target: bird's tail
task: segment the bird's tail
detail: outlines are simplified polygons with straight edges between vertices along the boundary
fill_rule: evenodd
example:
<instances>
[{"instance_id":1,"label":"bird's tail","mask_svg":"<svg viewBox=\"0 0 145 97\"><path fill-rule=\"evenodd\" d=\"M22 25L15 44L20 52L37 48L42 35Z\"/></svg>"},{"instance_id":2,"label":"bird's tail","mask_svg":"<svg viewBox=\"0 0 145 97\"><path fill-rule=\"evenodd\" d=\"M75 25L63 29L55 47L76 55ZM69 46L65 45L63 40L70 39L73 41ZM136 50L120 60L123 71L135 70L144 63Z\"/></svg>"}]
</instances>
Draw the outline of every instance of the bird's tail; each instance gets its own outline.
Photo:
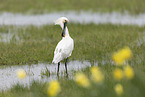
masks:
<instances>
[{"instance_id":1,"label":"bird's tail","mask_svg":"<svg viewBox=\"0 0 145 97\"><path fill-rule=\"evenodd\" d=\"M55 64L59 62L63 59L60 54L58 54L54 56L52 63L56 63Z\"/></svg>"}]
</instances>

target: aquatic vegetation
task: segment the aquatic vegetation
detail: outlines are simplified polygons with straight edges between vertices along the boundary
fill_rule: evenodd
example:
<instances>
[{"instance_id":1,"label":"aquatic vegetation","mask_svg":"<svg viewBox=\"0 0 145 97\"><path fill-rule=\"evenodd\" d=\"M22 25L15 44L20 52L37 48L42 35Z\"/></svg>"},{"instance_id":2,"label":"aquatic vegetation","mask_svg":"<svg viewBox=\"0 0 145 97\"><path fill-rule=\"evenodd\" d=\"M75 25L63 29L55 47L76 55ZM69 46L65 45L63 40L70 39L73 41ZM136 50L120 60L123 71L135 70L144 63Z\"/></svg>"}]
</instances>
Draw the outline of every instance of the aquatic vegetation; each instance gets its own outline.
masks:
<instances>
[{"instance_id":1,"label":"aquatic vegetation","mask_svg":"<svg viewBox=\"0 0 145 97\"><path fill-rule=\"evenodd\" d=\"M132 26L128 26L105 24L97 24L99 25L91 24L83 25L70 23L68 26L74 41L77 41L74 48L75 49L72 55L69 60L80 60L97 61L101 64L102 61L104 60L108 62L110 64L112 59L110 56L116 49L123 48L124 45L128 45L129 44L134 46L135 48L130 47L135 53L133 54L138 56L132 56L132 61L134 62L139 61L140 56L144 61L144 55L142 58L142 54L145 53L143 44L141 48L136 48L137 42L136 44L136 40L144 35L145 27ZM0 56L1 54L0 63L2 65L17 65L32 64L36 64L39 62L52 62L53 55L52 51L53 52L57 43L60 39L61 37L59 33L57 32L62 32L60 28L54 25L47 25L38 27L32 26L23 27L19 26L0 26L0 32L2 32L6 33L10 30L12 32L17 32L18 36L19 37L21 41L20 42L12 40L9 44L1 42L0 43Z\"/></svg>"},{"instance_id":2,"label":"aquatic vegetation","mask_svg":"<svg viewBox=\"0 0 145 97\"><path fill-rule=\"evenodd\" d=\"M119 66L112 63L111 65L92 66L91 68L89 67L84 70L81 71L83 72L75 72L74 78L70 79L67 78L62 76L59 80L54 80L50 82L42 83L44 84L36 83L32 84L29 89L23 87L19 87L19 85L15 86L16 87L12 89L10 93L16 97L19 97L20 95L17 96L17 93L22 93L21 90L26 93L25 96L28 95L36 95L40 96L43 95L43 97L48 97L46 96L54 97L58 96L59 97L69 96L74 97L104 97L108 96L112 97L116 97L116 95L126 97L136 97L137 94L140 97L144 97L145 94L142 92L142 88L143 90L145 86L143 79L145 79L145 77L139 75L144 73L137 73L137 71L141 71L136 69L135 69L129 65L127 64L126 64ZM133 92L131 91L136 91L138 88L139 92ZM5 95L10 92L5 92L7 93L3 95ZM126 57L127 59L129 58L127 57ZM35 88L38 87L40 88ZM16 95L15 93L16 90ZM35 92L38 91L40 92ZM133 93L134 95L131 94ZM1 92L0 94L1 96Z\"/></svg>"},{"instance_id":3,"label":"aquatic vegetation","mask_svg":"<svg viewBox=\"0 0 145 97\"><path fill-rule=\"evenodd\" d=\"M13 2L10 0L6 0L1 2L0 12L7 11L7 12L22 13L31 13L35 14L42 13L46 13L54 11L58 11L75 10L79 11L84 10L88 10L88 11L92 10L94 12L111 12L115 11L122 12L128 11L130 13L135 14L144 13L145 11L144 0L134 0L132 3L132 0L117 0L119 1L113 0L109 1L107 0L103 0L99 1L93 0L92 1L88 0L74 0L70 2L71 1L61 0L62 1L58 0L52 1L45 0L41 1L39 0L35 0L35 5L33 0L27 0L23 1L13 0Z\"/></svg>"},{"instance_id":4,"label":"aquatic vegetation","mask_svg":"<svg viewBox=\"0 0 145 97\"><path fill-rule=\"evenodd\" d=\"M35 4L33 0L2 0L0 3L0 12L3 19L1 19L0 33L2 33L0 37L1 38L0 45L0 64L1 68L0 73L1 75L0 80L0 84L4 84L6 87L10 85L9 80L14 79L12 87L4 91L0 91L0 97L49 97L47 96L56 97L114 97L118 96L123 97L145 97L145 75L145 71L144 67L145 63L145 43L144 39L145 33L144 19L145 5L144 0L79 0L81 1L75 0L71 1L63 0L35 0ZM71 18L73 22L68 25L71 35L75 42L74 52L69 60L70 62L70 66L68 66L69 71L73 71L67 76L63 76L57 77L55 73L55 65L51 64L52 65L45 64L50 68L46 69L43 68L44 64L41 65L40 66L39 62L44 63L46 62L50 64L52 60L53 56L53 51L57 43L61 37L61 29L53 25L48 25L52 23L53 19L59 17L59 15L63 16L68 15L68 19L72 15L69 10L75 10L77 15L83 18L81 19L73 16L76 20L76 22ZM96 17L96 14L91 14L91 20L88 16L84 16L82 11L90 13L97 13L101 14L101 17ZM9 20L15 25L11 26L3 25L4 24L10 24L8 19L6 16L10 17L14 19L19 19L17 22ZM18 65L26 71L15 72L15 68L13 68L13 65ZM26 24L30 21L34 24L39 26L26 25L28 26L16 26L18 24ZM47 18L46 15L54 11L59 13L52 16L53 18ZM30 66L31 66L38 69L30 70L26 70ZM41 18L39 16L42 12L46 17ZM4 75L3 68L9 67ZM45 81L41 81L41 76L44 76ZM106 19L104 12L109 13ZM24 15L23 20L17 17ZM30 65L23 68L24 63ZM123 14L124 15L116 15L115 12ZM79 62L72 62L72 60L79 60ZM7 34L11 31L12 37ZM38 79L33 82L31 78ZM64 11L69 14L60 13ZM27 81L30 83L21 84ZM40 26L42 24L41 21L43 21L44 25ZM3 80L5 77L6 85ZM86 60L89 62L80 62ZM50 79L58 79L50 81L49 83ZM30 14L31 18L27 18ZM9 13L2 13L4 12L11 12ZM62 66L61 70L65 67ZM15 14L9 14L12 12ZM32 21L32 17L35 21ZM97 18L98 22L95 22ZM106 21L102 21L103 18ZM29 84L28 88L26 84ZM0 87L0 89L4 88L4 87ZM108 20L113 20L111 22ZM16 18L13 18L14 15ZM103 24L107 22L107 24ZM81 63L81 65L77 64ZM12 77L8 77L8 75Z\"/></svg>"}]
</instances>

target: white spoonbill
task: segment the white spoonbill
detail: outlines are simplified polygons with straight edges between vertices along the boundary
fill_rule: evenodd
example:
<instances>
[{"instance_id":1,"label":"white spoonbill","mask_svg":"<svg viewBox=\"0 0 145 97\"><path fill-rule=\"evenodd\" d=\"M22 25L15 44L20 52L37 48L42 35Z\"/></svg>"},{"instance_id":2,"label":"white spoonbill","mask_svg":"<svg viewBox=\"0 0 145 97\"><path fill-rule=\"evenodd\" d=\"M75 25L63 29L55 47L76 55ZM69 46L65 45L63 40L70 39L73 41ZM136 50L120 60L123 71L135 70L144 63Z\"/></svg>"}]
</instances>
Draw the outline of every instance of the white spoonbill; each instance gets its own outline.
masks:
<instances>
[{"instance_id":1,"label":"white spoonbill","mask_svg":"<svg viewBox=\"0 0 145 97\"><path fill-rule=\"evenodd\" d=\"M59 74L59 70L60 62L61 60L66 59L65 61L65 65L66 73L67 75L67 60L69 56L71 56L74 46L74 42L72 38L70 37L69 32L67 27L68 19L65 17L61 17L55 21L56 26L57 25L60 25L62 29L62 37L61 42L60 40L56 47L54 53L54 57L52 63L58 64L57 76Z\"/></svg>"}]
</instances>

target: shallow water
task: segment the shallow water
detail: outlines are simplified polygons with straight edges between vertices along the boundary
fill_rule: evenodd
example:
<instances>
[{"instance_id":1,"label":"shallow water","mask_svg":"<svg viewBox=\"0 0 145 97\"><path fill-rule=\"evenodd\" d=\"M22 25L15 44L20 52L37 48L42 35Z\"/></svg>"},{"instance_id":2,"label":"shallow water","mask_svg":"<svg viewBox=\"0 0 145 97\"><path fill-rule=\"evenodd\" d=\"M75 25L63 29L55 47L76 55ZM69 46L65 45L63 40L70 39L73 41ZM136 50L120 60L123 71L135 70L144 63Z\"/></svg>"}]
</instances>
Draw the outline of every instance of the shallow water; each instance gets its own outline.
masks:
<instances>
[{"instance_id":1,"label":"shallow water","mask_svg":"<svg viewBox=\"0 0 145 97\"><path fill-rule=\"evenodd\" d=\"M136 41L137 43L138 48L139 47L145 43L145 34L144 36L140 38Z\"/></svg>"},{"instance_id":2,"label":"shallow water","mask_svg":"<svg viewBox=\"0 0 145 97\"><path fill-rule=\"evenodd\" d=\"M16 40L14 41L19 41L19 37L14 33L9 32L7 33L1 33L0 31L0 42L10 43L14 38Z\"/></svg>"},{"instance_id":3,"label":"shallow water","mask_svg":"<svg viewBox=\"0 0 145 97\"><path fill-rule=\"evenodd\" d=\"M13 33L12 35L9 31L8 33L0 33L0 42L8 42L9 43L13 36Z\"/></svg>"},{"instance_id":4,"label":"shallow water","mask_svg":"<svg viewBox=\"0 0 145 97\"><path fill-rule=\"evenodd\" d=\"M36 81L46 82L52 80L57 79L56 70L57 72L57 64L50 64L40 63L38 64L29 65L17 66L2 67L4 68L1 67L0 72L0 91L9 89L10 88L14 85L16 85L18 83L22 85L27 86L29 87L31 83L35 80ZM77 71L83 69L87 67L91 67L91 63L87 61L72 61L68 63L68 66L69 78L72 78L72 71ZM16 71L19 69L24 69L26 71L27 75L25 79L23 80L17 78L16 73ZM63 62L60 66L60 76L64 76L65 72L65 68ZM46 67L50 72L50 77L49 77L42 75L43 74L41 73L46 71Z\"/></svg>"},{"instance_id":5,"label":"shallow water","mask_svg":"<svg viewBox=\"0 0 145 97\"><path fill-rule=\"evenodd\" d=\"M138 40L133 41L130 45L132 47L139 47L143 45L144 45L145 41L145 33L144 31L142 35L138 35L140 36L136 39Z\"/></svg>"},{"instance_id":6,"label":"shallow water","mask_svg":"<svg viewBox=\"0 0 145 97\"><path fill-rule=\"evenodd\" d=\"M145 13L137 15L131 15L127 13L122 14L117 12L107 13L103 13L97 12L99 13L87 12L83 11L79 12L72 11L69 11L65 12L56 12L47 14L33 15L14 14L12 13L4 13L0 14L0 25L31 25L40 26L48 24L52 25L56 19L62 16L66 16L70 21L70 22L84 24L94 23L95 24L104 24L108 23L115 24L129 25L133 25L144 26L145 24Z\"/></svg>"},{"instance_id":7,"label":"shallow water","mask_svg":"<svg viewBox=\"0 0 145 97\"><path fill-rule=\"evenodd\" d=\"M8 32L6 32L2 33L4 32L0 32L0 42L10 43L12 40L15 41L20 41L20 37L18 35L16 30L16 32L12 32L9 28Z\"/></svg>"}]
</instances>

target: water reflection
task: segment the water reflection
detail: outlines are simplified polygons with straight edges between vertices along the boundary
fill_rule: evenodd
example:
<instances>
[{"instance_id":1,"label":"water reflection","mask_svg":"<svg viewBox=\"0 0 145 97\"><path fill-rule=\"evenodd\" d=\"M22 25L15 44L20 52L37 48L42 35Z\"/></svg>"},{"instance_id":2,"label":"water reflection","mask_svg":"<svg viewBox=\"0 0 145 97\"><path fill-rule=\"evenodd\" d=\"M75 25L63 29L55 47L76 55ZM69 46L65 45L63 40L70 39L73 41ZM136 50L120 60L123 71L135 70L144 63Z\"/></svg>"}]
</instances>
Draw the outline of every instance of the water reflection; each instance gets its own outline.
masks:
<instances>
[{"instance_id":1,"label":"water reflection","mask_svg":"<svg viewBox=\"0 0 145 97\"><path fill-rule=\"evenodd\" d=\"M1 33L0 31L0 42L10 43L12 40L15 41L20 41L20 39L16 33L14 31L13 33L9 31L8 33Z\"/></svg>"},{"instance_id":2,"label":"water reflection","mask_svg":"<svg viewBox=\"0 0 145 97\"><path fill-rule=\"evenodd\" d=\"M16 14L10 13L4 13L0 14L0 25L31 25L40 26L48 24L52 25L56 19L62 16L66 16L71 21L69 22L84 24L92 23L97 24L104 24L108 23L115 24L129 25L133 25L144 26L145 24L145 14L143 13L144 14L135 15L131 15L127 13L123 13L123 14L117 12L107 13L102 13L100 12L96 13L83 11L79 12L71 11L67 11L63 12L55 12L47 14L31 15Z\"/></svg>"},{"instance_id":3,"label":"water reflection","mask_svg":"<svg viewBox=\"0 0 145 97\"><path fill-rule=\"evenodd\" d=\"M30 85L35 79L35 81L44 82L49 81L53 79L57 79L56 71L57 67L57 63L56 65L52 64L39 63L39 64L35 65L37 64L29 65L17 66L13 66L5 67L0 69L0 76L1 74L0 81L0 90L5 90L11 88L12 86L17 84L18 82L21 85L27 86L31 86ZM73 72L71 71L77 71L91 66L91 63L87 61L72 61L68 63L68 66L69 78L72 78L72 76L71 76ZM25 70L27 73L27 75L25 79L23 80L18 79L16 75L16 71L21 68ZM60 76L64 76L65 72L64 64L62 63L60 67ZM46 73L47 75L47 68L50 73L50 77L48 74L49 77L45 76Z\"/></svg>"}]
</instances>

